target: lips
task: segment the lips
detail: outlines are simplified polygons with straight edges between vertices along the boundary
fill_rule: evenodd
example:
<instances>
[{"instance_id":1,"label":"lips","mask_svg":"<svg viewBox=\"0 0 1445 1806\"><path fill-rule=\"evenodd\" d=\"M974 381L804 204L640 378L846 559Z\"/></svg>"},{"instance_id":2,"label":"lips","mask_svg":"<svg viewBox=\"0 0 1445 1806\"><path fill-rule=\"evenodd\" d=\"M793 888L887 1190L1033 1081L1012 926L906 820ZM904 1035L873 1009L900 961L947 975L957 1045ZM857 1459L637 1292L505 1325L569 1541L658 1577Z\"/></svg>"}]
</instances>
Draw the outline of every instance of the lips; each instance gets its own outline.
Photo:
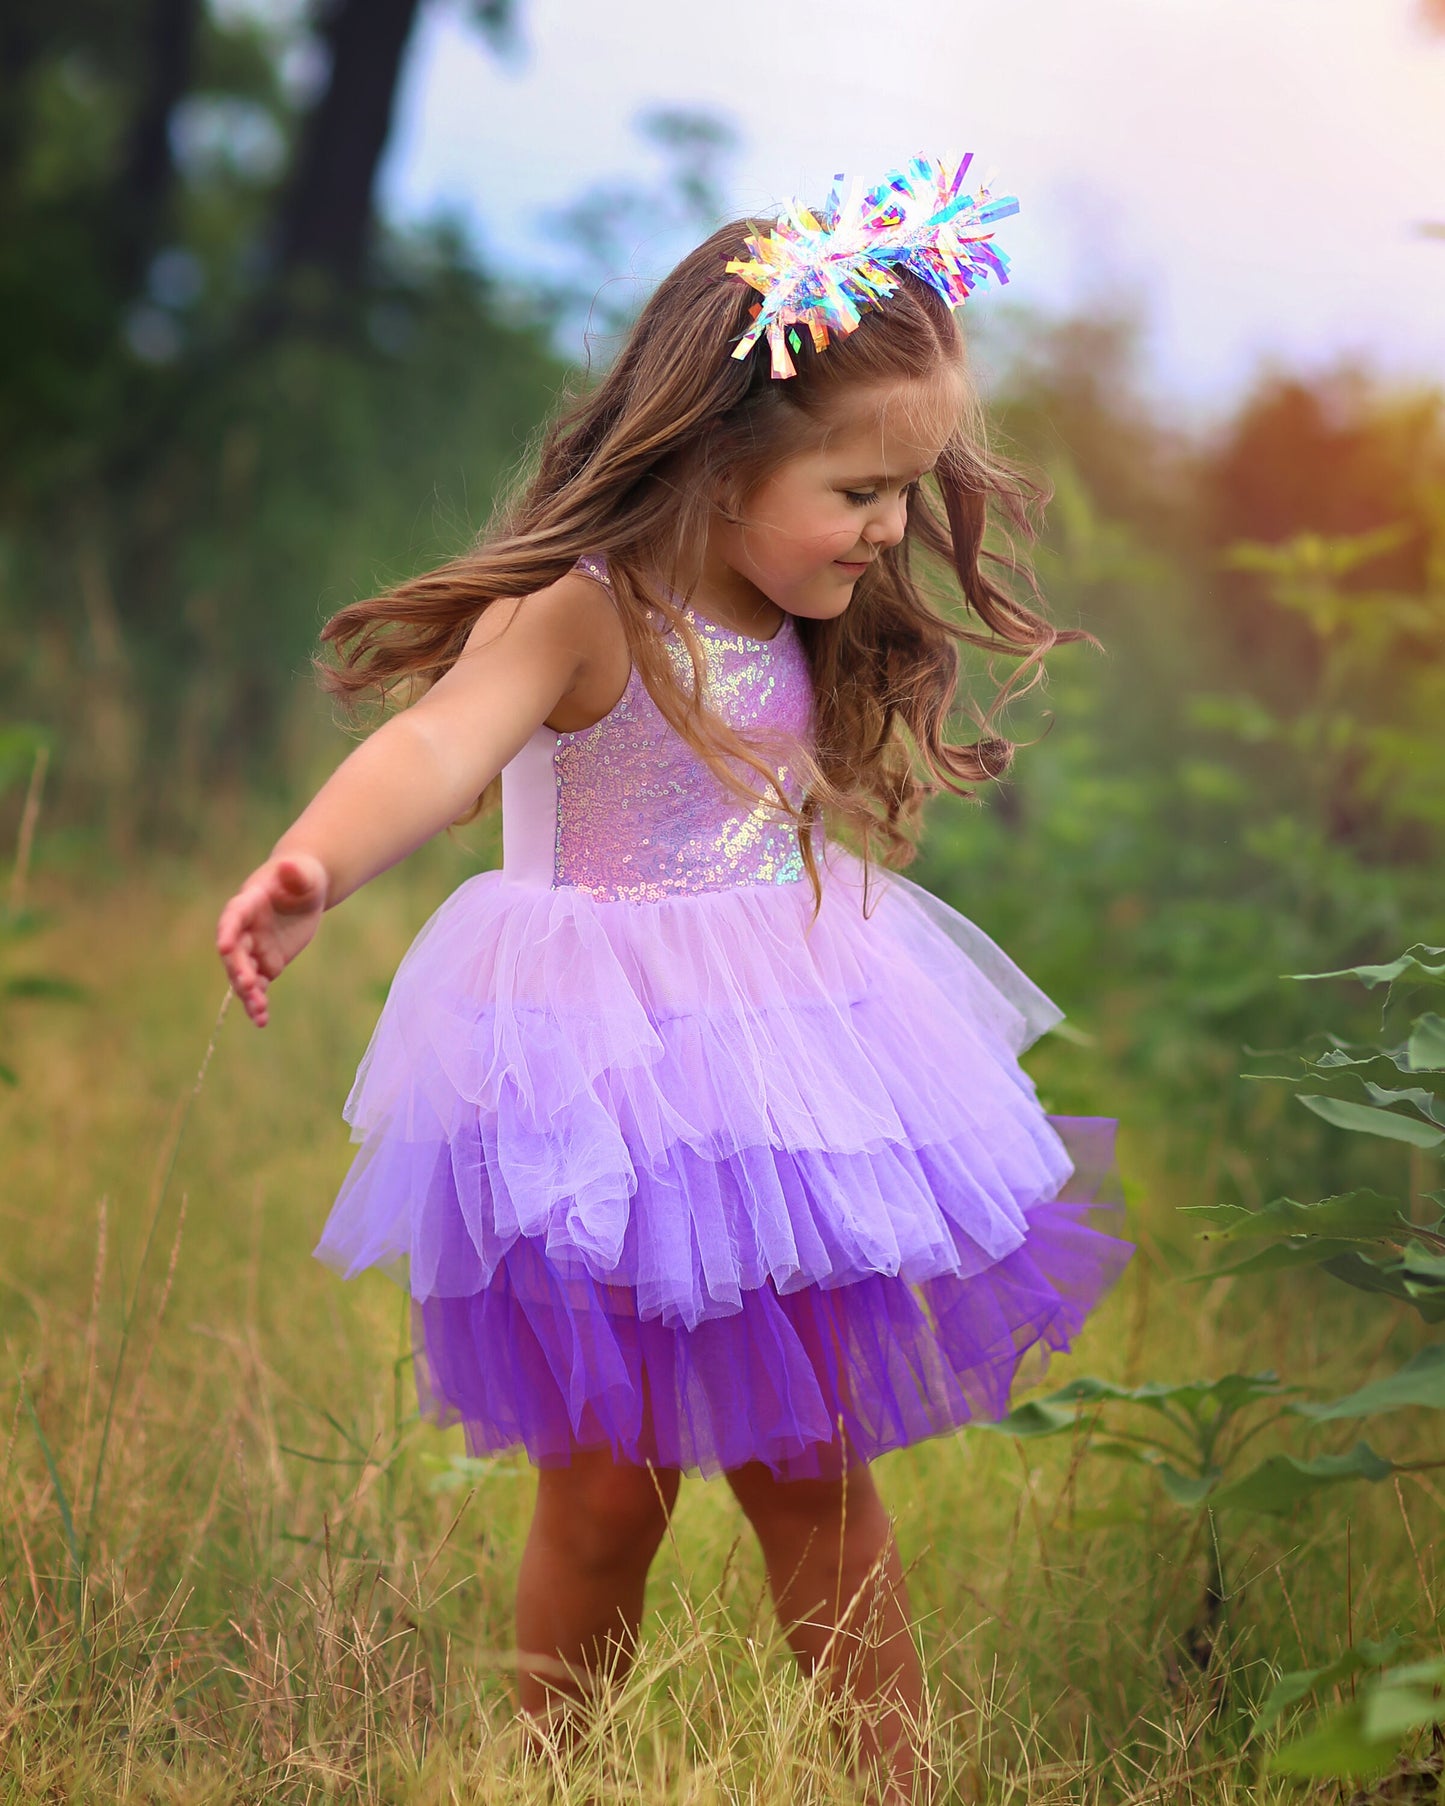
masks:
<instances>
[{"instance_id":1,"label":"lips","mask_svg":"<svg viewBox=\"0 0 1445 1806\"><path fill-rule=\"evenodd\" d=\"M856 577L860 575L869 568L871 561L852 562L840 560L835 560L838 567Z\"/></svg>"}]
</instances>

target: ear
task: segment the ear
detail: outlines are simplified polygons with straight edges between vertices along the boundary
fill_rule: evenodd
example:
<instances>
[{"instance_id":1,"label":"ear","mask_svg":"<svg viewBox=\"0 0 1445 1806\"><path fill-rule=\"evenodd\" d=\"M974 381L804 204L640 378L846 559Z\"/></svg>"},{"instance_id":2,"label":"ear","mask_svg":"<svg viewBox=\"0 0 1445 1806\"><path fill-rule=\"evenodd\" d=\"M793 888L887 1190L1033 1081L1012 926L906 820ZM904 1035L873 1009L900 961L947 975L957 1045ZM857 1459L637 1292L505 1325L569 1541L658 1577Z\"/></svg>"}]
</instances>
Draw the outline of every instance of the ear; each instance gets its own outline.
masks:
<instances>
[{"instance_id":1,"label":"ear","mask_svg":"<svg viewBox=\"0 0 1445 1806\"><path fill-rule=\"evenodd\" d=\"M735 525L742 524L746 512L747 490L732 473L722 472L704 487L704 495L711 517Z\"/></svg>"}]
</instances>

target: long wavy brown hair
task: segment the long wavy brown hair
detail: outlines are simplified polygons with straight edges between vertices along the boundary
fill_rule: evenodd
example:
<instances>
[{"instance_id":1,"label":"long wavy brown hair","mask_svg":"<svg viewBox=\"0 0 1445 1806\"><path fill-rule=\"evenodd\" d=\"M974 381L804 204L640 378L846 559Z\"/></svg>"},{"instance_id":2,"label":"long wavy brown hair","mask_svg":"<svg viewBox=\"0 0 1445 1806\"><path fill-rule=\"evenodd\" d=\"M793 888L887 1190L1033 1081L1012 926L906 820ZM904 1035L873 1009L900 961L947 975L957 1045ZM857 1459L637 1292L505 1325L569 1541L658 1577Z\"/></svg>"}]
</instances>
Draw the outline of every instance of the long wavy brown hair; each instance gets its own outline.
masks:
<instances>
[{"instance_id":1,"label":"long wavy brown hair","mask_svg":"<svg viewBox=\"0 0 1445 1806\"><path fill-rule=\"evenodd\" d=\"M741 219L719 229L672 270L645 305L617 359L588 393L565 398L518 483L470 549L446 564L334 613L320 633L340 662L315 661L320 683L354 713L358 698L422 690L454 665L482 609L555 583L586 553L605 553L616 605L637 672L664 716L731 790L756 804L761 796L795 824L816 899L820 894L812 831L820 819L863 857L901 866L911 858L921 801L942 788L966 796L1007 769L1015 748L992 725L1003 704L1042 679L1044 656L1054 644L1093 636L1050 626L1026 555L1049 491L1043 482L987 450L981 404L968 378L964 344L950 309L927 285L905 274L890 299L818 354L804 335L795 377L772 379L765 346L739 361L732 354L758 296L723 267L757 223ZM859 391L935 381L947 383L958 417L934 472L913 495L904 539L875 559L836 619L795 619L814 683L814 744L792 756L804 788L796 808L779 784L777 764L705 706L705 655L682 606L714 511L740 517L750 490L782 461L819 442ZM948 739L964 644L1018 661L1002 683L987 710L971 707L977 737L959 744ZM662 638L671 629L688 651L693 681L685 683ZM495 778L461 821L471 820L500 795ZM961 590L962 608L929 579L930 567Z\"/></svg>"}]
</instances>

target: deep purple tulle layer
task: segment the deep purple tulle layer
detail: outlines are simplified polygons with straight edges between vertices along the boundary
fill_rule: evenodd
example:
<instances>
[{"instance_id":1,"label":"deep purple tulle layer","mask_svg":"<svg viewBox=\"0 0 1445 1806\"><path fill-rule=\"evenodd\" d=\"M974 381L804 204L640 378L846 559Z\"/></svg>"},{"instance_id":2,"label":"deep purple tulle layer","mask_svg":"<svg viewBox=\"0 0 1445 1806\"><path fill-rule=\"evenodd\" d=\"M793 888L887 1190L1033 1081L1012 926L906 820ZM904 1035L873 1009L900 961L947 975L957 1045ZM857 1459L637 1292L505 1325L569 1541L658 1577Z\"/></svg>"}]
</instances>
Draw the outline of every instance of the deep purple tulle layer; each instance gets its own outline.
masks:
<instances>
[{"instance_id":1,"label":"deep purple tulle layer","mask_svg":"<svg viewBox=\"0 0 1445 1806\"><path fill-rule=\"evenodd\" d=\"M469 1297L434 1297L418 1303L418 1380L424 1408L442 1423L461 1421L475 1455L522 1447L538 1466L567 1464L574 1446L609 1448L615 1458L712 1474L748 1462L763 1461L781 1478L836 1477L844 1465L1007 1412L1015 1376L1028 1349L1066 1349L1130 1255L1128 1244L1098 1229L1098 1205L1060 1199L1032 1211L1024 1244L981 1272L911 1284L901 1277L875 1273L834 1286L779 1292L770 1283L744 1294L739 1310L685 1329L639 1315L631 1295L579 1273L563 1278L532 1243L516 1243L485 1292ZM1085 1121L1074 1125L1100 1149L1109 1125Z\"/></svg>"}]
</instances>

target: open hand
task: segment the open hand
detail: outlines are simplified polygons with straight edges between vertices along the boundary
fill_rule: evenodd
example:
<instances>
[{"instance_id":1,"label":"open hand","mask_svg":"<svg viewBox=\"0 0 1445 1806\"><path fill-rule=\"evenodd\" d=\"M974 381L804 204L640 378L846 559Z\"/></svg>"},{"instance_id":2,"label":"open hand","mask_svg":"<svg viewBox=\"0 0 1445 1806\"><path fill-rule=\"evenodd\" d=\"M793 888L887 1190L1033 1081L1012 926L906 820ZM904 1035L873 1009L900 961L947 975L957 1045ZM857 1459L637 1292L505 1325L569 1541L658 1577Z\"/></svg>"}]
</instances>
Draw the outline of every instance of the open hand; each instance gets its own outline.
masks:
<instances>
[{"instance_id":1,"label":"open hand","mask_svg":"<svg viewBox=\"0 0 1445 1806\"><path fill-rule=\"evenodd\" d=\"M233 987L257 1027L265 1026L269 1016L266 996L268 985L313 937L325 907L328 883L327 872L321 860L310 854L291 854L272 858L255 871L226 905L219 918L216 943Z\"/></svg>"}]
</instances>

